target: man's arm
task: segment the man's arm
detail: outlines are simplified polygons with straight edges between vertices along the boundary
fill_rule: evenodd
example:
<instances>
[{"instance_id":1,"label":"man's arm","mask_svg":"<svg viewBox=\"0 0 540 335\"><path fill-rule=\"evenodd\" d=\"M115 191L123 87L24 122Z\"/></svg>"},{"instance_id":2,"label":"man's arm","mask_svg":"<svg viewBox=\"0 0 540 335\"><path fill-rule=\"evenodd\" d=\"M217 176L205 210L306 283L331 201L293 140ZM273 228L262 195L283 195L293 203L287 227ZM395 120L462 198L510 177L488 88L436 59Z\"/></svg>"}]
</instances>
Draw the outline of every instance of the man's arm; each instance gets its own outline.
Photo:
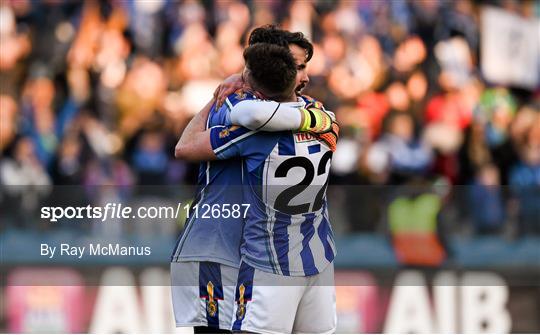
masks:
<instances>
[{"instance_id":1,"label":"man's arm","mask_svg":"<svg viewBox=\"0 0 540 335\"><path fill-rule=\"evenodd\" d=\"M231 107L230 118L231 123L245 127L252 130L273 131L282 131L291 130L318 133L323 133L328 132L331 128L331 124L334 119L333 113L325 111L321 104L314 106L308 106L304 107L302 102L280 102L265 100L244 100Z\"/></svg>"},{"instance_id":2,"label":"man's arm","mask_svg":"<svg viewBox=\"0 0 540 335\"><path fill-rule=\"evenodd\" d=\"M210 130L205 129L208 116L214 102L212 99L202 110L193 117L184 130L175 148L175 157L181 159L189 161L205 161L218 159L217 158L212 149L210 138Z\"/></svg>"},{"instance_id":3,"label":"man's arm","mask_svg":"<svg viewBox=\"0 0 540 335\"><path fill-rule=\"evenodd\" d=\"M298 102L279 102L267 100L244 100L231 107L230 116L230 120L231 124L240 125L252 130L259 129L265 131L273 131L296 130L300 127L302 120L299 109L303 107L303 104Z\"/></svg>"},{"instance_id":4,"label":"man's arm","mask_svg":"<svg viewBox=\"0 0 540 335\"><path fill-rule=\"evenodd\" d=\"M304 108L300 102L279 103L274 101L252 100L245 100L233 106L230 115L231 123L245 127L252 130L275 131L294 130L307 131L315 133L325 133L331 130L334 117L320 105ZM175 157L181 159L189 161L206 161L218 159L212 147L210 130L206 130L205 126L214 101L212 99L188 124L181 136L175 148Z\"/></svg>"},{"instance_id":5,"label":"man's arm","mask_svg":"<svg viewBox=\"0 0 540 335\"><path fill-rule=\"evenodd\" d=\"M315 133L324 133L330 130L331 121L335 121L335 117L332 112L326 111L320 102L314 102L311 106L304 108L302 103L298 102L280 102L265 100L247 100L240 102L234 106L231 106L230 120L232 124L240 125L252 130L273 131L283 131L292 130L307 131ZM227 101L227 96L239 90L246 90L254 92L244 80L240 74L234 74L229 77L215 90L214 95L218 107Z\"/></svg>"}]
</instances>

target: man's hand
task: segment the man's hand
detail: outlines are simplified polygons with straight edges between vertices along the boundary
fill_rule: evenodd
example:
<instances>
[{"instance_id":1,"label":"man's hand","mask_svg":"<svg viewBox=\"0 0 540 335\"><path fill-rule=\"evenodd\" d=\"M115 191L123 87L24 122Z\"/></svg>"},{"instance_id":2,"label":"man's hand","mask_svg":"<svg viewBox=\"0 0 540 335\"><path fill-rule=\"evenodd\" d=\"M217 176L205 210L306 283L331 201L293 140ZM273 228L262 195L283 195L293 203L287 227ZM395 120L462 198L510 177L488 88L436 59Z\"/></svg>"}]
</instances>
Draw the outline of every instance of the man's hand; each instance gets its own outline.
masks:
<instances>
[{"instance_id":1,"label":"man's hand","mask_svg":"<svg viewBox=\"0 0 540 335\"><path fill-rule=\"evenodd\" d=\"M227 97L231 94L238 91L250 92L255 95L259 99L265 100L266 98L264 95L257 91L253 90L249 84L244 81L241 74L233 74L227 78L218 86L214 92L214 99L216 102L216 107L219 109L224 102Z\"/></svg>"},{"instance_id":2,"label":"man's hand","mask_svg":"<svg viewBox=\"0 0 540 335\"><path fill-rule=\"evenodd\" d=\"M332 122L336 121L334 113L326 111L320 102L316 101L309 104L305 107L300 109L302 116L302 120L301 125L299 129L300 131L316 133L325 133L331 131L332 127Z\"/></svg>"},{"instance_id":3,"label":"man's hand","mask_svg":"<svg viewBox=\"0 0 540 335\"><path fill-rule=\"evenodd\" d=\"M307 104L305 108L307 109L310 108L316 108L321 110L328 114L334 123L336 120L336 118L334 113L328 110L326 110L321 102L313 99L313 101Z\"/></svg>"},{"instance_id":4,"label":"man's hand","mask_svg":"<svg viewBox=\"0 0 540 335\"><path fill-rule=\"evenodd\" d=\"M316 118L318 117L321 121L321 126L307 130L312 133L318 140L323 141L329 146L332 152L336 150L338 138L339 138L339 125L336 121L336 118L334 113L325 109L322 103L316 100L311 98L313 100L308 104L306 105L305 109L311 112Z\"/></svg>"},{"instance_id":5,"label":"man's hand","mask_svg":"<svg viewBox=\"0 0 540 335\"><path fill-rule=\"evenodd\" d=\"M328 145L332 152L336 152L335 151L337 147L337 142L339 138L339 132L340 128L338 123L334 121L335 122L332 122L331 130L328 132L320 134L313 134L317 139L323 141Z\"/></svg>"},{"instance_id":6,"label":"man's hand","mask_svg":"<svg viewBox=\"0 0 540 335\"><path fill-rule=\"evenodd\" d=\"M233 74L224 80L224 82L219 85L214 92L214 99L218 108L222 105L227 97L238 90L250 90L249 86L244 82L240 74Z\"/></svg>"}]
</instances>

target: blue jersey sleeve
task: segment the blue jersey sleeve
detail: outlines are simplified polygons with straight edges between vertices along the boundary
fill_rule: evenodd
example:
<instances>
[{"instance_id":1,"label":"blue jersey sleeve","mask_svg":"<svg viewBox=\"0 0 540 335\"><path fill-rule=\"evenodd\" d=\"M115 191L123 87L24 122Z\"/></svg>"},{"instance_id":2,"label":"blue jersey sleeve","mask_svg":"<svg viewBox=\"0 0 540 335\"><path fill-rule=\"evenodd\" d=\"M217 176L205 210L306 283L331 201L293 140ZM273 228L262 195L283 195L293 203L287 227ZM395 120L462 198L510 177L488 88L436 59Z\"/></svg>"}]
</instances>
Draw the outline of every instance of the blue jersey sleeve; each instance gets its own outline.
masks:
<instances>
[{"instance_id":1,"label":"blue jersey sleeve","mask_svg":"<svg viewBox=\"0 0 540 335\"><path fill-rule=\"evenodd\" d=\"M249 170L253 170L263 163L272 150L276 145L284 132L265 132L253 130L237 126L217 126L211 128L210 136L212 148L218 159L227 159L235 157L242 157L246 158L246 163Z\"/></svg>"},{"instance_id":2,"label":"blue jersey sleeve","mask_svg":"<svg viewBox=\"0 0 540 335\"><path fill-rule=\"evenodd\" d=\"M209 123L211 146L218 159L223 160L238 157L244 157L249 169L255 168L263 162L282 136L283 132L272 132L272 133L254 130L231 124L230 112L238 103L257 99L254 95L241 92L237 92L228 97L225 104L216 112Z\"/></svg>"},{"instance_id":3,"label":"blue jersey sleeve","mask_svg":"<svg viewBox=\"0 0 540 335\"><path fill-rule=\"evenodd\" d=\"M255 134L256 132L243 127L235 126L215 126L210 129L210 136L212 148L218 159L228 159L234 157L242 156L247 154L245 143L249 137Z\"/></svg>"}]
</instances>

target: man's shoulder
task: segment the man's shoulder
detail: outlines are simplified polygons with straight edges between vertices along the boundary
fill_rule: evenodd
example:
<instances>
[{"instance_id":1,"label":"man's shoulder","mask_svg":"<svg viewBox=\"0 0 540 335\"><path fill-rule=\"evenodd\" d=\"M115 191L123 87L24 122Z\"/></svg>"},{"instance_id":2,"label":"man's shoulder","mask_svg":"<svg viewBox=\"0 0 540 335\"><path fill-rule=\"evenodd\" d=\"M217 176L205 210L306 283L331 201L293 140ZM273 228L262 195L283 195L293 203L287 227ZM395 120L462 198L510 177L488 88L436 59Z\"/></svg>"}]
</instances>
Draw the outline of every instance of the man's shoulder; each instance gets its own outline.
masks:
<instances>
[{"instance_id":1,"label":"man's shoulder","mask_svg":"<svg viewBox=\"0 0 540 335\"><path fill-rule=\"evenodd\" d=\"M226 98L226 102L225 105L230 108L243 101L257 100L257 98L252 92L241 90L237 90L237 91L231 94Z\"/></svg>"},{"instance_id":2,"label":"man's shoulder","mask_svg":"<svg viewBox=\"0 0 540 335\"><path fill-rule=\"evenodd\" d=\"M215 104L213 107L213 111L210 116L209 123L209 127L219 125L223 125L225 126L230 125L230 120L228 116L234 106L243 101L247 101L256 100L257 98L253 93L247 92L241 90L237 90L237 91L229 95L225 100L225 102L218 108Z\"/></svg>"}]
</instances>

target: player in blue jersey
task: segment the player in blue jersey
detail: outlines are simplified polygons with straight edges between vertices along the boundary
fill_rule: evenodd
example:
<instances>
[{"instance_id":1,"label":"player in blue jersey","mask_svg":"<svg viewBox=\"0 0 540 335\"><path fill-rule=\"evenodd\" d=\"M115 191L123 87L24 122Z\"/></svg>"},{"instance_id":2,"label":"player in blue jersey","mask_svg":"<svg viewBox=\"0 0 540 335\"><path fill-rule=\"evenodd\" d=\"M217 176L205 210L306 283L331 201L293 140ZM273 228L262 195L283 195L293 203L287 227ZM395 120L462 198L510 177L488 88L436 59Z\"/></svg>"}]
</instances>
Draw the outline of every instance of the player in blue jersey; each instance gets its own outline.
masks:
<instances>
[{"instance_id":1,"label":"player in blue jersey","mask_svg":"<svg viewBox=\"0 0 540 335\"><path fill-rule=\"evenodd\" d=\"M243 230L242 259L235 295L236 302L233 330L253 332L307 332L311 333L334 332L336 323L335 306L335 291L333 285L333 260L335 256L333 237L328 218L326 200L326 189L333 146L309 134L290 131L272 133L232 126L217 126L207 130L201 127L190 129L184 144L191 146L191 152L183 152L186 158L209 160L242 159L243 182L246 187L243 193L243 203L250 205ZM305 70L306 52L290 47L299 69ZM227 102L228 108L234 108L240 102L230 97ZM306 104L313 103L310 99L302 98L297 102ZM297 95L291 95L291 100L297 100Z\"/></svg>"},{"instance_id":2,"label":"player in blue jersey","mask_svg":"<svg viewBox=\"0 0 540 335\"><path fill-rule=\"evenodd\" d=\"M221 215L217 218L192 213L184 232L173 254L171 267L173 298L177 326L195 326L197 332L204 332L203 327L210 327L214 333L219 329L230 329L230 324L233 317L234 290L240 259L239 250L243 218L229 215ZM276 102L257 100L253 94L239 93L230 97L227 105L218 110L209 103L190 125L197 124L209 128L219 125L231 125L233 121L237 124L261 127L266 130L298 129L303 125L307 125L306 130L316 130L311 127L309 111L300 108L304 104L297 102L280 104ZM196 203L199 209L206 205L219 205L221 209L226 206L242 204L243 199L240 190L242 173L240 160L233 160L202 163L199 178L200 191ZM294 78L296 74L294 60L290 54L289 65L293 69L285 76L286 69L278 67L273 53L273 67L269 67L257 75L274 76L279 73L280 77L271 81L272 87L257 87L257 81L251 83L266 96L281 99L279 91L289 83L288 92L292 92L295 83ZM274 112L274 118L265 124L259 123L269 114ZM251 58L260 58L260 55L253 54ZM253 113L254 110L263 114ZM252 53L258 50L254 47Z\"/></svg>"}]
</instances>

